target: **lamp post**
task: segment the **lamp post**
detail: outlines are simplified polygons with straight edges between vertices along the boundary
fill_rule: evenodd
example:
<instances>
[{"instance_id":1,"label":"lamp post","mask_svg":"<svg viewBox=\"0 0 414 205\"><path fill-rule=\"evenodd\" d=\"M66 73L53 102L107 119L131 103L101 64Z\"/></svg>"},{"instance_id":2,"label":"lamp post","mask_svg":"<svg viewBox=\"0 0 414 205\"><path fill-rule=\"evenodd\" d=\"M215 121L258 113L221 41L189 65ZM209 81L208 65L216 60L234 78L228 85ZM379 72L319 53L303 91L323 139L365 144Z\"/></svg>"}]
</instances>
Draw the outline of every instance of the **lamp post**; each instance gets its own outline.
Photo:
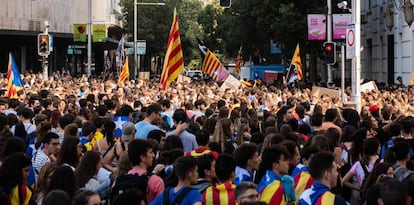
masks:
<instances>
[{"instance_id":1,"label":"lamp post","mask_svg":"<svg viewBox=\"0 0 414 205\"><path fill-rule=\"evenodd\" d=\"M390 2L392 0L388 0L385 10L385 17L386 25L390 32L392 29L394 24L393 20L394 22L393 16L394 14L391 8L392 6Z\"/></svg>"},{"instance_id":2,"label":"lamp post","mask_svg":"<svg viewBox=\"0 0 414 205\"><path fill-rule=\"evenodd\" d=\"M405 21L410 27L414 19L413 7L414 7L413 3L411 3L411 0L388 0L388 4L391 4L391 2L394 2L395 8L399 10L404 14ZM387 15L387 11L386 9L386 13ZM392 11L391 12L392 14Z\"/></svg>"},{"instance_id":3,"label":"lamp post","mask_svg":"<svg viewBox=\"0 0 414 205\"><path fill-rule=\"evenodd\" d=\"M405 20L408 25L411 26L411 25L413 21L413 3L412 5L411 0L404 0L404 4L403 4Z\"/></svg>"},{"instance_id":4,"label":"lamp post","mask_svg":"<svg viewBox=\"0 0 414 205\"><path fill-rule=\"evenodd\" d=\"M134 39L133 46L134 44L134 75L136 76L138 73L138 63L137 48L138 30L138 15L137 6L140 5L145 5L160 6L164 6L165 4L166 3L161 3L143 2L137 2L137 0L134 0Z\"/></svg>"},{"instance_id":5,"label":"lamp post","mask_svg":"<svg viewBox=\"0 0 414 205\"><path fill-rule=\"evenodd\" d=\"M91 37L92 29L92 3L91 1L93 0L88 0L88 36L87 53L87 59L88 57L87 64L87 77L90 77L91 75L91 68L92 50L92 35Z\"/></svg>"},{"instance_id":6,"label":"lamp post","mask_svg":"<svg viewBox=\"0 0 414 205\"><path fill-rule=\"evenodd\" d=\"M361 89L360 87L361 73L361 23L360 8L361 0L352 0L352 21L354 22L355 26L355 51L355 56L352 60L352 100L355 104L357 112L361 112Z\"/></svg>"}]
</instances>

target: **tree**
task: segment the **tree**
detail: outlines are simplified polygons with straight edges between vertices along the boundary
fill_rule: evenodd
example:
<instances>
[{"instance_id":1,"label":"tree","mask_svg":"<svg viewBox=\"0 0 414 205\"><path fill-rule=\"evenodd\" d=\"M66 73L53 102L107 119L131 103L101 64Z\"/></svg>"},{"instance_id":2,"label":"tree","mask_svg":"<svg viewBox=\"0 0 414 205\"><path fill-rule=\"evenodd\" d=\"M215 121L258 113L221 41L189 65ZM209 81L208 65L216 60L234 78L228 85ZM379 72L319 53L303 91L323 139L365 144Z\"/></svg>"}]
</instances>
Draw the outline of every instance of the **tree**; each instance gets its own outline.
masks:
<instances>
[{"instance_id":1,"label":"tree","mask_svg":"<svg viewBox=\"0 0 414 205\"><path fill-rule=\"evenodd\" d=\"M147 46L147 52L145 58L145 67L149 67L150 60L152 56L160 56L162 59L165 55L165 51L171 26L174 7L178 9L177 10L179 21L180 34L185 64L189 63L193 59L199 57L196 37L200 32L199 26L197 22L197 15L201 8L201 2L197 0L180 0L178 1L168 1L165 6L138 5L137 9L138 13L138 40L146 40ZM134 16L134 8L133 6L134 0L121 0L120 3L123 13L122 19L126 29L129 34L129 41L133 42ZM140 3L142 0L138 0Z\"/></svg>"}]
</instances>

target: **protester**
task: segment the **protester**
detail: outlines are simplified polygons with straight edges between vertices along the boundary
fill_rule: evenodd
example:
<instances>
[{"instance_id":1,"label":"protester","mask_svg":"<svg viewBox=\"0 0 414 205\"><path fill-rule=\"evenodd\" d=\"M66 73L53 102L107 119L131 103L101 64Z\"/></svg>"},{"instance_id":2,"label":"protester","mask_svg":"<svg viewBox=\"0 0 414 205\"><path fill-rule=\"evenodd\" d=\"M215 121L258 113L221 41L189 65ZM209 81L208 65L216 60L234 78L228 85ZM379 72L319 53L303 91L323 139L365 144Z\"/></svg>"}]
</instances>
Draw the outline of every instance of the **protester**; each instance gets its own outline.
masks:
<instances>
[{"instance_id":1,"label":"protester","mask_svg":"<svg viewBox=\"0 0 414 205\"><path fill-rule=\"evenodd\" d=\"M355 110L342 104L337 97L327 95L317 96L306 85L293 88L275 84L271 85L254 83L251 87L223 89L214 81L207 82L202 80L186 83L174 82L163 92L159 83L151 80L136 79L118 84L113 76L104 79L81 77L70 77L55 73L54 80L42 79L38 74L24 74L25 90L17 91L18 99L9 99L3 95L0 99L0 112L4 111L11 115L0 115L0 161L4 162L13 153L26 151L25 144L29 142L29 153L39 155L32 159L33 170L30 165L27 185L34 185L35 171L39 171L37 186L33 186L36 200L41 202L49 190L47 177L51 177L54 171L42 153L53 162L56 156L56 162L78 172L84 152L90 148L101 153L102 157L111 159L115 152L119 161L117 167L112 169L112 181L128 173L148 174L149 185L147 190L121 194L110 204L128 204L132 201L149 203L164 191L164 185L177 186L178 180L174 174L173 161L183 155L183 147L186 155L198 157L198 182L192 185L205 195L209 189L217 191L221 184L227 184L226 194L234 192L232 181L256 181L261 199L265 201L273 197L291 203L300 198L300 194L312 183L307 166L313 155L324 150L335 154L335 161L344 173L356 167L364 151L363 143L375 137L385 152L380 158L392 164L396 170L386 176L408 182L414 167L410 159L413 132L414 90L411 86L398 89L389 85L377 84L378 89L361 92L361 110ZM122 145L128 146L128 137L116 138L127 121L135 122L133 138L155 139L156 143L144 140L139 153L135 151L131 160ZM263 175L270 176L266 171L274 172L280 179L275 181L283 191L280 198L263 190L266 183L260 181ZM96 169L104 164L93 160L85 166L92 172L82 175L89 179L97 177L99 184L109 177L110 172L101 167L96 175ZM286 140L294 141L283 160L274 161L268 152L275 144L289 144ZM217 156L223 151L236 159L237 169L228 162L225 167L215 171ZM60 144L48 140L49 131L58 134ZM79 188L65 182L68 189L71 197ZM20 122L32 128L20 133ZM241 203L238 198L228 195L231 203ZM174 112L184 113L184 118L174 119ZM375 176L367 179L372 187L376 186ZM0 84L5 88L7 84L6 78L0 78ZM255 151L245 151L246 147L256 147ZM309 148L311 154L298 155ZM346 186L335 190L344 194ZM20 138L14 138L10 126ZM401 136L408 145L401 145ZM102 201L108 201L108 196L102 196ZM267 163L278 167L265 167ZM62 183L54 181L52 187ZM85 144L86 150L81 149L81 144ZM356 176L363 176L357 169ZM283 170L286 161L288 171ZM79 137L86 142L80 144ZM174 127L171 119L176 122ZM41 173L44 167L46 173Z\"/></svg>"},{"instance_id":2,"label":"protester","mask_svg":"<svg viewBox=\"0 0 414 205\"><path fill-rule=\"evenodd\" d=\"M248 202L258 202L259 200L259 195L257 191L257 185L251 182L244 181L246 182L242 182L236 186L235 193L235 197L238 204L244 204Z\"/></svg>"}]
</instances>

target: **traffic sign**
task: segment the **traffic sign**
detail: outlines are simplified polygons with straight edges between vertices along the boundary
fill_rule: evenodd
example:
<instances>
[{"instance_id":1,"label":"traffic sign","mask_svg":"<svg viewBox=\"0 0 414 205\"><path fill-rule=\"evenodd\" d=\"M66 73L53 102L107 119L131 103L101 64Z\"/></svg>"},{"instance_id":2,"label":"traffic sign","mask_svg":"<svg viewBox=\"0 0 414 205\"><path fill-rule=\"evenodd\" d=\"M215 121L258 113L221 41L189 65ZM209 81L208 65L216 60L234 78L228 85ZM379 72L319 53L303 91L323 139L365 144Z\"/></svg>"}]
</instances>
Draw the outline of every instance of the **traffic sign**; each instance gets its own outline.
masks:
<instances>
[{"instance_id":1,"label":"traffic sign","mask_svg":"<svg viewBox=\"0 0 414 205\"><path fill-rule=\"evenodd\" d=\"M353 23L347 25L346 36L346 58L349 59L355 58L356 56L355 35L355 24Z\"/></svg>"}]
</instances>

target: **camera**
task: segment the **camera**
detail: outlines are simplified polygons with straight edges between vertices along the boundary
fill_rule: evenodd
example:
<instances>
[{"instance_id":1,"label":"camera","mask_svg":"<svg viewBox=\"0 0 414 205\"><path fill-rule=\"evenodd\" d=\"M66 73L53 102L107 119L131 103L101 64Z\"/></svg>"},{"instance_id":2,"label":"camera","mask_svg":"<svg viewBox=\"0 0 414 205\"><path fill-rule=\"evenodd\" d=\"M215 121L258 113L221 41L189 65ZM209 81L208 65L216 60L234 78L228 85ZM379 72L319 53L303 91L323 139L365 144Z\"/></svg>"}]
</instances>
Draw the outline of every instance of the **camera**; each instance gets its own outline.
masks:
<instances>
[{"instance_id":1,"label":"camera","mask_svg":"<svg viewBox=\"0 0 414 205\"><path fill-rule=\"evenodd\" d=\"M338 8L343 9L347 9L347 5L348 5L347 1L343 1L337 4Z\"/></svg>"}]
</instances>

